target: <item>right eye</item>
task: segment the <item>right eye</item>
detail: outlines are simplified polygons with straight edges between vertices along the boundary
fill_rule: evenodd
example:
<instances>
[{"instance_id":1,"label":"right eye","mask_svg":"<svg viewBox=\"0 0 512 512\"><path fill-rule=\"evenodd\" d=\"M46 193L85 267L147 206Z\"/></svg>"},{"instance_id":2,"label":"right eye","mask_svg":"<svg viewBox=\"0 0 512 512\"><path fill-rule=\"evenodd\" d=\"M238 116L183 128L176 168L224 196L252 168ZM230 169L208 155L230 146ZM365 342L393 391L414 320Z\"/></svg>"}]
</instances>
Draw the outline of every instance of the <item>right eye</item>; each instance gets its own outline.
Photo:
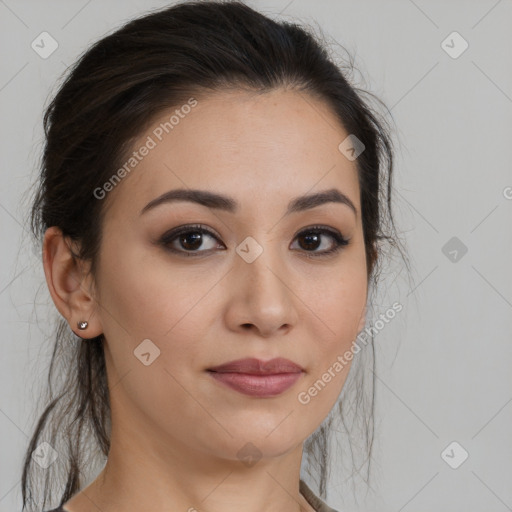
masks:
<instances>
[{"instance_id":1,"label":"right eye","mask_svg":"<svg viewBox=\"0 0 512 512\"><path fill-rule=\"evenodd\" d=\"M218 241L218 239L212 232L201 225L194 225L182 226L172 230L161 237L160 242L166 249L174 253L181 254L188 257L200 255L200 253L206 253L215 248L215 245L210 248L201 251L197 250L204 245L204 235ZM177 248L174 244L179 244L182 248Z\"/></svg>"}]
</instances>

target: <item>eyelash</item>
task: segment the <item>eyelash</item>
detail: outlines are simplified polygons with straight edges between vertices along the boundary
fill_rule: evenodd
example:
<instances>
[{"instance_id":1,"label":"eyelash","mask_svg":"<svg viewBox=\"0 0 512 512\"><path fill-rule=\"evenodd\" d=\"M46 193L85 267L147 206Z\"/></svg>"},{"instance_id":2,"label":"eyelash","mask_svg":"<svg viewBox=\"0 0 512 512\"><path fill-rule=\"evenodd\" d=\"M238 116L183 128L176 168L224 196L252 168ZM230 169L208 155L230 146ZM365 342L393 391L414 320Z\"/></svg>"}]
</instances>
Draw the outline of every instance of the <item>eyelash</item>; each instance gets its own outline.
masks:
<instances>
[{"instance_id":1,"label":"eyelash","mask_svg":"<svg viewBox=\"0 0 512 512\"><path fill-rule=\"evenodd\" d=\"M209 253L211 250L203 251L188 251L175 249L170 247L170 243L180 236L193 233L199 233L208 235L219 241L217 236L212 232L199 224L194 225L182 226L164 234L159 241L168 251L188 257L200 257L200 253ZM350 240L346 238L340 233L322 226L316 225L307 228L297 234L296 238L306 234L327 234L334 240L334 248L320 252L310 251L305 251L306 258L320 258L329 256L340 251L349 244Z\"/></svg>"}]
</instances>

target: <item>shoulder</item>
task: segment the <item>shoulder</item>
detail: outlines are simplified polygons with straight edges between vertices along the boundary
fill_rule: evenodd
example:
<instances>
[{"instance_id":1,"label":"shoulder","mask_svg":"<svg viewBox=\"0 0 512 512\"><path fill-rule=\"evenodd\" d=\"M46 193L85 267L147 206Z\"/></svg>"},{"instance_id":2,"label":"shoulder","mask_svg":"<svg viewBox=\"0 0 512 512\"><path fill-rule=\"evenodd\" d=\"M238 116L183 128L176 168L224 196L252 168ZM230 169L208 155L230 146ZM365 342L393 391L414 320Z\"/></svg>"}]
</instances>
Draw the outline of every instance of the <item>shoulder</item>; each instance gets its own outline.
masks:
<instances>
[{"instance_id":1,"label":"shoulder","mask_svg":"<svg viewBox=\"0 0 512 512\"><path fill-rule=\"evenodd\" d=\"M330 507L322 500L316 495L313 492L305 482L301 478L300 481L299 487L301 495L303 495L310 505L314 508L316 512L338 512L338 511Z\"/></svg>"}]
</instances>

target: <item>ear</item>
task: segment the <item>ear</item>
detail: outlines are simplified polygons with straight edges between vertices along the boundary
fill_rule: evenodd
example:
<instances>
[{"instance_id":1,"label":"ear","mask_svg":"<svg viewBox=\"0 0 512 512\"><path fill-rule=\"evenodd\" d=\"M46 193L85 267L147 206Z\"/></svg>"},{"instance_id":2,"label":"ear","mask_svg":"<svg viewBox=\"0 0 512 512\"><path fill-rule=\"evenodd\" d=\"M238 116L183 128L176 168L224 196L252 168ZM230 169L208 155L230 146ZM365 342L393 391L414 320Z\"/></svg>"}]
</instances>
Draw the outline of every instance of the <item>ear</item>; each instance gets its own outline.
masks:
<instances>
[{"instance_id":1,"label":"ear","mask_svg":"<svg viewBox=\"0 0 512 512\"><path fill-rule=\"evenodd\" d=\"M51 295L57 309L67 321L75 334L79 337L89 339L100 335L103 331L100 318L97 309L97 303L93 296L92 276L85 274L87 269L81 261L74 258L67 238L65 238L58 227L52 226L46 230L43 243L43 263L46 280ZM86 320L89 326L83 330L78 329L77 322Z\"/></svg>"}]
</instances>

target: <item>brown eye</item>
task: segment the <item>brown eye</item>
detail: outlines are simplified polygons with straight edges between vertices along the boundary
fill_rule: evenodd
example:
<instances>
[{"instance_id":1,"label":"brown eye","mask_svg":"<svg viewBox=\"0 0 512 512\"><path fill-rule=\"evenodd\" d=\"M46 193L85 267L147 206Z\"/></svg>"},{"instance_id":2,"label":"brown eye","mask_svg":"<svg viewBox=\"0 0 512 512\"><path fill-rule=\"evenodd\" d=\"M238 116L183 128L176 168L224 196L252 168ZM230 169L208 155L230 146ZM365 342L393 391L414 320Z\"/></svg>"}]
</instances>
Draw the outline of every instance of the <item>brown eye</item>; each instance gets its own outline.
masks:
<instances>
[{"instance_id":1,"label":"brown eye","mask_svg":"<svg viewBox=\"0 0 512 512\"><path fill-rule=\"evenodd\" d=\"M160 243L165 246L169 251L182 254L186 256L192 256L201 255L201 253L207 253L219 245L210 243L210 247L204 248L205 242L205 238L210 238L218 241L217 237L211 232L200 225L193 226L184 226L171 231L162 236ZM204 250L198 250L202 248Z\"/></svg>"},{"instance_id":2,"label":"brown eye","mask_svg":"<svg viewBox=\"0 0 512 512\"><path fill-rule=\"evenodd\" d=\"M198 232L189 232L179 236L178 239L182 247L188 250L194 250L199 248L203 242L202 240L203 234Z\"/></svg>"},{"instance_id":3,"label":"brown eye","mask_svg":"<svg viewBox=\"0 0 512 512\"><path fill-rule=\"evenodd\" d=\"M299 239L304 240L306 244L301 244L304 249L309 250L313 250L317 248L318 248L321 237L322 236L316 233L312 234L313 233L308 233L300 236Z\"/></svg>"},{"instance_id":4,"label":"brown eye","mask_svg":"<svg viewBox=\"0 0 512 512\"><path fill-rule=\"evenodd\" d=\"M320 226L315 226L303 231L297 235L300 247L305 250L306 253L312 253L314 256L306 255L309 257L320 257L338 252L345 246L349 244L349 239L347 239L339 232ZM327 249L319 251L317 249L322 246L324 236L326 236L331 239L330 249L327 242Z\"/></svg>"}]
</instances>

